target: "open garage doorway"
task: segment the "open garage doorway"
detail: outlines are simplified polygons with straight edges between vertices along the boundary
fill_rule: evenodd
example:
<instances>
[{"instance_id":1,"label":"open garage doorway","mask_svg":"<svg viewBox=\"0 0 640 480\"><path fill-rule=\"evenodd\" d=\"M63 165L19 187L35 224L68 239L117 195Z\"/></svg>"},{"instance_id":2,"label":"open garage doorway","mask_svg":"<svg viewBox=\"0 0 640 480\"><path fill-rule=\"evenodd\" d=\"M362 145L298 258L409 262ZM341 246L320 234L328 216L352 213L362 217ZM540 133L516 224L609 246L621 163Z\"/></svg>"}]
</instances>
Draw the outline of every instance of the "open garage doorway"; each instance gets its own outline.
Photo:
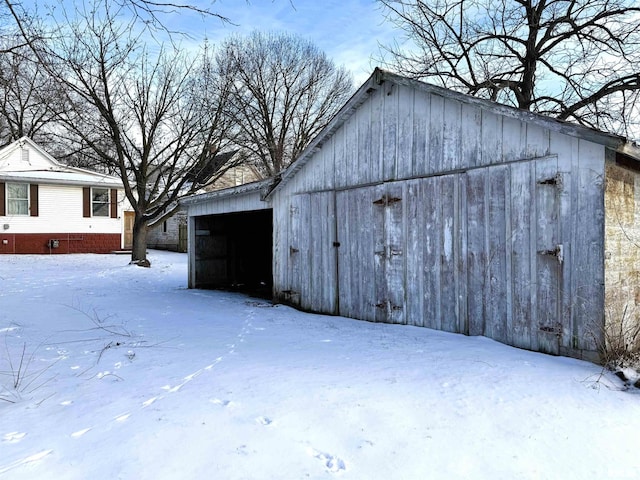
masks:
<instances>
[{"instance_id":1,"label":"open garage doorway","mask_svg":"<svg viewBox=\"0 0 640 480\"><path fill-rule=\"evenodd\" d=\"M271 298L273 281L272 264L272 248L273 216L272 209L201 216L195 217L195 269L194 288L201 288L234 290L265 298Z\"/></svg>"}]
</instances>

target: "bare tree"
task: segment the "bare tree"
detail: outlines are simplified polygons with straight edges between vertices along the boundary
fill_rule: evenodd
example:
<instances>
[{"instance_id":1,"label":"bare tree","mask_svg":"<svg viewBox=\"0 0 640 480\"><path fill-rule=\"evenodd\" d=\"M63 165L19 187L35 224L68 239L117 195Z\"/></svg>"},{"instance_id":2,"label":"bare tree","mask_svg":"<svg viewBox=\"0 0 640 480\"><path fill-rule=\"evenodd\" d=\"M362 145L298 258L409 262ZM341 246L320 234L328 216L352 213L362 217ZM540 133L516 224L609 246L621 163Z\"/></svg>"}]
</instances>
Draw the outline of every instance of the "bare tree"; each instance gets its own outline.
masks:
<instances>
[{"instance_id":1,"label":"bare tree","mask_svg":"<svg viewBox=\"0 0 640 480\"><path fill-rule=\"evenodd\" d=\"M143 47L141 30L137 28L136 19L122 13L122 8L114 7L105 2L94 8L75 13L56 40L50 43L46 55L41 56L41 63L63 88L70 106L59 118L68 132L67 141L106 169L113 171L123 180L126 196L135 211L132 262L146 265L146 237L148 225L169 217L179 197L197 190L225 165L218 165L216 158L226 134L222 112L226 94L226 87L209 74L211 61L205 48L197 62L176 50L159 46L154 49Z\"/></svg>"},{"instance_id":2,"label":"bare tree","mask_svg":"<svg viewBox=\"0 0 640 480\"><path fill-rule=\"evenodd\" d=\"M391 58L386 64L408 75L427 79L453 89L588 126L621 133L640 135L638 115L640 80L640 8L636 0L379 0L389 20L404 31L406 43L385 47Z\"/></svg>"},{"instance_id":3,"label":"bare tree","mask_svg":"<svg viewBox=\"0 0 640 480\"><path fill-rule=\"evenodd\" d=\"M275 175L292 162L341 107L352 91L352 79L344 68L337 67L312 43L301 38L286 34L255 32L246 37L233 36L223 43L217 54L217 65L220 73L229 79L232 86L227 112L235 125L234 141L248 156L265 177Z\"/></svg>"},{"instance_id":4,"label":"bare tree","mask_svg":"<svg viewBox=\"0 0 640 480\"><path fill-rule=\"evenodd\" d=\"M213 11L209 8L200 6L197 2L193 3L179 1L145 0L113 0L109 3L117 10L126 12L129 18L133 20L135 24L143 24L150 32L157 32L162 31L170 34L185 35L179 31L173 31L165 22L172 14L189 12L208 18L215 18L225 23L231 23L228 18ZM22 44L4 48L0 47L0 53L4 53L18 47L26 45L32 45L37 41L47 37L42 29L34 28L34 19L37 23L39 15L37 11L26 11L21 0L0 0L0 35L2 35L2 29L8 25L15 26L22 34ZM43 0L40 4L36 3L36 7L40 6L51 13L56 10L64 9L64 2L60 0ZM78 1L77 4L88 6L87 12L96 7L101 2L89 1ZM74 5L73 1L67 3Z\"/></svg>"},{"instance_id":5,"label":"bare tree","mask_svg":"<svg viewBox=\"0 0 640 480\"><path fill-rule=\"evenodd\" d=\"M30 30L32 35L36 34L37 29L31 28L33 24L32 20L25 13L20 3L16 4L11 0L2 0L0 3L0 37L1 41L0 48L0 54L6 54L14 52L28 46L28 42L22 34L22 29L19 27L24 27L24 30Z\"/></svg>"},{"instance_id":6,"label":"bare tree","mask_svg":"<svg viewBox=\"0 0 640 480\"><path fill-rule=\"evenodd\" d=\"M56 117L64 108L63 98L56 89L56 85L52 82L45 69L40 68L37 58L27 46L22 45L18 36L5 36L0 44L0 48L6 51L0 55L0 141L5 144L23 137L27 136L50 149L54 147Z\"/></svg>"}]
</instances>

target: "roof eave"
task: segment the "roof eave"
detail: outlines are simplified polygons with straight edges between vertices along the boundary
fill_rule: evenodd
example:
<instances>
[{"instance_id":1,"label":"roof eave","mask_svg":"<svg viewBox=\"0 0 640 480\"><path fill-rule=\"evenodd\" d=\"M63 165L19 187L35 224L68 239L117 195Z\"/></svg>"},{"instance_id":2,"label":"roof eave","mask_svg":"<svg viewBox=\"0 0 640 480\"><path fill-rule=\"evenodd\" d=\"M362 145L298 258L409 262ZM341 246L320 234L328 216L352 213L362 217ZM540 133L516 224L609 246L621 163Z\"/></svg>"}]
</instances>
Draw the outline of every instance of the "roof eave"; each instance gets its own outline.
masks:
<instances>
[{"instance_id":1,"label":"roof eave","mask_svg":"<svg viewBox=\"0 0 640 480\"><path fill-rule=\"evenodd\" d=\"M60 185L94 187L103 187L107 186L111 188L125 189L121 181L113 179L101 179L97 178L93 180L89 179L85 180L75 180L53 179L46 178L35 176L12 176L10 172L0 172L0 180L4 181L28 183L35 183L43 185Z\"/></svg>"},{"instance_id":2,"label":"roof eave","mask_svg":"<svg viewBox=\"0 0 640 480\"><path fill-rule=\"evenodd\" d=\"M351 97L319 134L314 138L297 159L279 174L277 182L265 196L265 200L269 199L283 185L302 168L311 157L319 150L325 142L347 119L351 117L357 108L364 103L371 94L378 89L385 79L386 72L377 67L372 74L356 92Z\"/></svg>"},{"instance_id":3,"label":"roof eave","mask_svg":"<svg viewBox=\"0 0 640 480\"><path fill-rule=\"evenodd\" d=\"M184 197L179 200L179 204L182 206L188 206L197 204L220 198L251 194L257 192L261 193L266 189L270 188L274 180L273 178L266 179L237 186L200 194L191 195ZM264 199L264 195L261 195L261 199Z\"/></svg>"},{"instance_id":4,"label":"roof eave","mask_svg":"<svg viewBox=\"0 0 640 480\"><path fill-rule=\"evenodd\" d=\"M614 149L620 153L632 158L640 163L640 147L637 143L626 141Z\"/></svg>"}]
</instances>

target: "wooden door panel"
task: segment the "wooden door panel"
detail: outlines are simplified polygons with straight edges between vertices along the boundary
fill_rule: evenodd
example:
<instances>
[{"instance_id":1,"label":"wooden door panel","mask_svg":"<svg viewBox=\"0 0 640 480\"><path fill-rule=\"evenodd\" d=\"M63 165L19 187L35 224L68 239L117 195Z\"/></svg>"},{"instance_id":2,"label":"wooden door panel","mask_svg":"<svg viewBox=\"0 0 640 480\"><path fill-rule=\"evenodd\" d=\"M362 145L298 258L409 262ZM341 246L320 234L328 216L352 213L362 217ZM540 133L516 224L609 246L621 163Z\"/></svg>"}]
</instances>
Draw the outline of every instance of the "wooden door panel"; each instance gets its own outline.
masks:
<instances>
[{"instance_id":1,"label":"wooden door panel","mask_svg":"<svg viewBox=\"0 0 640 480\"><path fill-rule=\"evenodd\" d=\"M376 321L376 258L375 254L376 248L375 235L377 231L373 224L373 202L376 192L375 186L336 192L336 212L338 252L338 295L339 315L371 321Z\"/></svg>"},{"instance_id":2,"label":"wooden door panel","mask_svg":"<svg viewBox=\"0 0 640 480\"><path fill-rule=\"evenodd\" d=\"M488 314L487 308L488 304L487 288L488 282L488 266L489 257L487 253L486 242L488 220L486 216L485 199L488 195L488 188L486 179L487 169L480 169L467 172L466 192L467 202L467 266L467 287L468 335L485 335L485 321Z\"/></svg>"},{"instance_id":3,"label":"wooden door panel","mask_svg":"<svg viewBox=\"0 0 640 480\"><path fill-rule=\"evenodd\" d=\"M387 302L387 322L406 324L405 291L406 284L405 277L405 233L404 228L406 224L404 217L404 209L405 205L403 183L387 184L386 193L386 205L384 209L384 236L386 251L384 258L384 270L380 273L381 277L376 277L376 281L383 285L386 292L381 299Z\"/></svg>"},{"instance_id":4,"label":"wooden door panel","mask_svg":"<svg viewBox=\"0 0 640 480\"><path fill-rule=\"evenodd\" d=\"M330 191L309 194L309 256L310 310L324 313L337 314L336 298L337 290L337 274L336 243L335 193Z\"/></svg>"},{"instance_id":5,"label":"wooden door panel","mask_svg":"<svg viewBox=\"0 0 640 480\"><path fill-rule=\"evenodd\" d=\"M124 249L131 249L133 244L133 227L135 219L135 212L129 211L124 211Z\"/></svg>"},{"instance_id":6,"label":"wooden door panel","mask_svg":"<svg viewBox=\"0 0 640 480\"><path fill-rule=\"evenodd\" d=\"M559 336L562 331L560 307L562 301L561 290L561 281L563 258L563 247L560 243L559 220L560 211L559 198L559 180L557 158L536 161L535 185L536 225L535 243L536 247L536 320L532 325L532 337L534 349L544 352L554 354L559 354Z\"/></svg>"},{"instance_id":7,"label":"wooden door panel","mask_svg":"<svg viewBox=\"0 0 640 480\"><path fill-rule=\"evenodd\" d=\"M285 246L285 253L288 257L287 266L287 283L286 288L282 292L288 302L294 305L305 309L309 302L305 300L305 296L308 292L308 276L306 273L308 270L308 247L305 242L308 237L305 231L308 227L309 201L308 195L292 195L289 210L290 234L288 245Z\"/></svg>"}]
</instances>

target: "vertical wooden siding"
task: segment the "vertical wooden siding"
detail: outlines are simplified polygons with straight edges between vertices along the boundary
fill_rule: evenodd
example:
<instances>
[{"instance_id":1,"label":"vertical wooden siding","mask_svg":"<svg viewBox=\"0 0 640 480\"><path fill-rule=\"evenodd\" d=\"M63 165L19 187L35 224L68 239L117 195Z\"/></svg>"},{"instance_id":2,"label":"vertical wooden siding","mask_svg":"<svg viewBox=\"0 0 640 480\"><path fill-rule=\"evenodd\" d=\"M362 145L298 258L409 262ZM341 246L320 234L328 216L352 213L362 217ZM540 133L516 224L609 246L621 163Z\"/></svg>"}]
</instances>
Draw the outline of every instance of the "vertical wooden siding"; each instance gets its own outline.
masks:
<instances>
[{"instance_id":1,"label":"vertical wooden siding","mask_svg":"<svg viewBox=\"0 0 640 480\"><path fill-rule=\"evenodd\" d=\"M274 263L274 276L287 279L274 287L275 297L304 309L318 312L335 313L337 309L337 291L336 287L337 277L336 241L335 192L324 192L314 194L302 194L293 196L290 200L286 217L280 216L278 220L288 225L288 242L284 249L280 240L278 250L279 254ZM277 229L276 238L283 233L281 229Z\"/></svg>"},{"instance_id":2,"label":"vertical wooden siding","mask_svg":"<svg viewBox=\"0 0 640 480\"><path fill-rule=\"evenodd\" d=\"M511 345L554 353L595 349L593 332L601 322L603 303L602 237L604 147L424 91L396 85L380 89L356 111L273 200L274 212L280 211L274 232L277 253L274 263L274 292L281 299L290 291L300 296L288 300L303 308L373 321L397 322L471 334L482 334ZM329 246L328 241L341 243L337 249ZM555 249L561 247L561 263ZM289 254L292 245L299 254ZM336 260L337 270L328 267ZM557 175L559 184L549 181Z\"/></svg>"}]
</instances>

